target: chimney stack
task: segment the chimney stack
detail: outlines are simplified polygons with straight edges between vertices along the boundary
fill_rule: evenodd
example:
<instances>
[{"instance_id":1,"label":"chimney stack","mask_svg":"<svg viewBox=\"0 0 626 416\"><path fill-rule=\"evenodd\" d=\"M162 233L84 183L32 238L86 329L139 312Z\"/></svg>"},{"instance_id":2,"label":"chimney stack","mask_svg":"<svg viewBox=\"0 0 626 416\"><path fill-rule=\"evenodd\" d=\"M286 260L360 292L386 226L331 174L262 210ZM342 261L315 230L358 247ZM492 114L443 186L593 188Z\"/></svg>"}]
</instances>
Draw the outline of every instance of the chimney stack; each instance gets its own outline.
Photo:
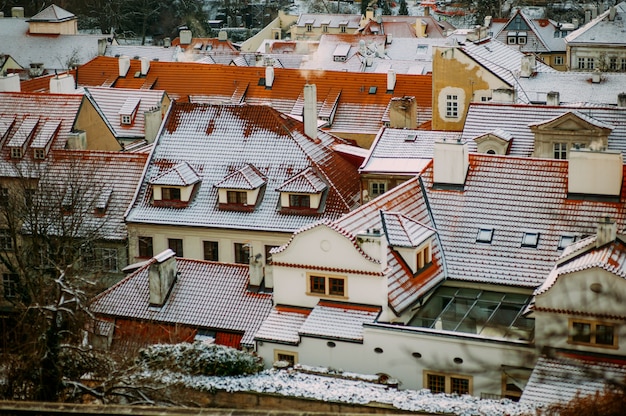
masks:
<instances>
[{"instance_id":1,"label":"chimney stack","mask_svg":"<svg viewBox=\"0 0 626 416\"><path fill-rule=\"evenodd\" d=\"M583 148L569 150L568 173L568 193L572 194L614 196L619 196L621 191L622 185L623 162L621 152L617 151L611 151L602 149L598 150L594 150L590 148Z\"/></svg>"},{"instance_id":2,"label":"chimney stack","mask_svg":"<svg viewBox=\"0 0 626 416\"><path fill-rule=\"evenodd\" d=\"M142 76L146 76L150 68L150 60L146 57L142 57L140 58L141 66L141 74Z\"/></svg>"},{"instance_id":3,"label":"chimney stack","mask_svg":"<svg viewBox=\"0 0 626 416\"><path fill-rule=\"evenodd\" d=\"M21 87L20 80L18 74L11 73L4 76L0 76L0 92L21 92Z\"/></svg>"},{"instance_id":4,"label":"chimney stack","mask_svg":"<svg viewBox=\"0 0 626 416\"><path fill-rule=\"evenodd\" d=\"M363 252L364 252L370 257L380 262L383 270L387 267L387 242L383 232L380 228L372 228L365 230L359 231L356 236L357 243Z\"/></svg>"},{"instance_id":5,"label":"chimney stack","mask_svg":"<svg viewBox=\"0 0 626 416\"><path fill-rule=\"evenodd\" d=\"M417 105L415 97L411 96L406 96L404 97L393 97L391 100L389 109L390 127L395 128L417 129L417 121L416 117L417 111Z\"/></svg>"},{"instance_id":6,"label":"chimney stack","mask_svg":"<svg viewBox=\"0 0 626 416\"><path fill-rule=\"evenodd\" d=\"M394 70L390 69L387 74L387 92L393 92L396 82L396 74Z\"/></svg>"},{"instance_id":7,"label":"chimney stack","mask_svg":"<svg viewBox=\"0 0 626 416\"><path fill-rule=\"evenodd\" d=\"M513 89L505 88L499 88L501 89L496 89L492 91L492 102L494 103L515 104L515 92Z\"/></svg>"},{"instance_id":8,"label":"chimney stack","mask_svg":"<svg viewBox=\"0 0 626 416\"><path fill-rule=\"evenodd\" d=\"M626 93L624 92L618 93L617 106L621 108L626 108Z\"/></svg>"},{"instance_id":9,"label":"chimney stack","mask_svg":"<svg viewBox=\"0 0 626 416\"><path fill-rule=\"evenodd\" d=\"M599 69L596 69L592 74L592 83L600 83L601 81L601 73Z\"/></svg>"},{"instance_id":10,"label":"chimney stack","mask_svg":"<svg viewBox=\"0 0 626 416\"><path fill-rule=\"evenodd\" d=\"M73 76L69 74L62 74L51 78L49 83L49 87L50 93L65 94L73 93L76 91L75 86L75 82Z\"/></svg>"},{"instance_id":11,"label":"chimney stack","mask_svg":"<svg viewBox=\"0 0 626 416\"><path fill-rule=\"evenodd\" d=\"M560 93L557 91L551 91L547 93L547 100L546 104L549 106L559 106L560 104Z\"/></svg>"},{"instance_id":12,"label":"chimney stack","mask_svg":"<svg viewBox=\"0 0 626 416\"><path fill-rule=\"evenodd\" d=\"M521 59L521 67L520 76L526 78L530 77L534 73L536 65L535 55L524 55Z\"/></svg>"},{"instance_id":13,"label":"chimney stack","mask_svg":"<svg viewBox=\"0 0 626 416\"><path fill-rule=\"evenodd\" d=\"M120 56L118 60L119 74L120 77L125 77L127 74L130 68L130 58L127 56Z\"/></svg>"},{"instance_id":14,"label":"chimney stack","mask_svg":"<svg viewBox=\"0 0 626 416\"><path fill-rule=\"evenodd\" d=\"M161 125L162 119L161 107L155 107L144 112L144 136L147 143L153 143L157 135Z\"/></svg>"},{"instance_id":15,"label":"chimney stack","mask_svg":"<svg viewBox=\"0 0 626 416\"><path fill-rule=\"evenodd\" d=\"M275 76L274 67L270 65L265 67L265 87L269 89L271 89L273 85Z\"/></svg>"},{"instance_id":16,"label":"chimney stack","mask_svg":"<svg viewBox=\"0 0 626 416\"><path fill-rule=\"evenodd\" d=\"M469 167L469 154L467 145L460 140L448 140L444 139L435 141L434 146L433 171L433 182L437 185L452 185L463 186L466 178Z\"/></svg>"},{"instance_id":17,"label":"chimney stack","mask_svg":"<svg viewBox=\"0 0 626 416\"><path fill-rule=\"evenodd\" d=\"M600 220L597 227L596 246L598 248L615 241L617 234L617 224L613 219L609 217L605 217Z\"/></svg>"},{"instance_id":18,"label":"chimney stack","mask_svg":"<svg viewBox=\"0 0 626 416\"><path fill-rule=\"evenodd\" d=\"M172 289L177 278L177 267L174 250L168 249L154 257L148 271L149 283L149 302L150 306L163 306L165 303Z\"/></svg>"},{"instance_id":19,"label":"chimney stack","mask_svg":"<svg viewBox=\"0 0 626 416\"><path fill-rule=\"evenodd\" d=\"M304 109L303 118L305 134L314 140L317 139L317 101L316 84L306 84L304 87Z\"/></svg>"}]
</instances>

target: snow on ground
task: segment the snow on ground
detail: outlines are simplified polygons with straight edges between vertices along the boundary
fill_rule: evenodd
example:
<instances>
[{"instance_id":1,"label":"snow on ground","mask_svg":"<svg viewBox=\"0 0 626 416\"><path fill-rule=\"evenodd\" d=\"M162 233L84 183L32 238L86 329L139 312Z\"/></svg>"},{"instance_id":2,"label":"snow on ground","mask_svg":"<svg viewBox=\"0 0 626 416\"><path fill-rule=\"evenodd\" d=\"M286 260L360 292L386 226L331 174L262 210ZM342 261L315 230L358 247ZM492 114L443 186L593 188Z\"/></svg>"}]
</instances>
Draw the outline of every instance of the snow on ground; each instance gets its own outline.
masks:
<instances>
[{"instance_id":1,"label":"snow on ground","mask_svg":"<svg viewBox=\"0 0 626 416\"><path fill-rule=\"evenodd\" d=\"M369 382L342 379L302 373L294 370L281 370L271 369L252 376L224 377L192 376L169 372L144 372L137 376L148 380L158 380L167 385L177 384L203 391L224 390L229 392L248 391L263 393L280 394L286 396L355 404L366 404L374 402L392 405L399 410L435 413L445 413L463 416L473 416L530 415L536 413L534 407L517 403L509 400L482 400L477 397L439 394L435 395L428 390L400 390Z\"/></svg>"}]
</instances>

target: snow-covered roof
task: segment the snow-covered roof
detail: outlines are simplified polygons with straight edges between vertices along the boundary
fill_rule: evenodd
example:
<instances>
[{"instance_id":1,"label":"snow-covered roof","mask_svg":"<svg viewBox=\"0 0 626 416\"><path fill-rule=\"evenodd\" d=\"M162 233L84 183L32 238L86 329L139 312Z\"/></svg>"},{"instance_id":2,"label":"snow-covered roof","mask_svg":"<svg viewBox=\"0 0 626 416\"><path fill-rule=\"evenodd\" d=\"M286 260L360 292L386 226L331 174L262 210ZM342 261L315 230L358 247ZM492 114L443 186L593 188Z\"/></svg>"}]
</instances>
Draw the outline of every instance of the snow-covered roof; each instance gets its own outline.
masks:
<instances>
[{"instance_id":1,"label":"snow-covered roof","mask_svg":"<svg viewBox=\"0 0 626 416\"><path fill-rule=\"evenodd\" d=\"M582 353L573 354L567 353L560 353L553 357L539 357L533 371L520 400L521 405L534 405L564 403L571 400L578 394L582 396L592 395L598 392L602 392L608 385L622 385L626 375L626 360L604 357L586 356Z\"/></svg>"},{"instance_id":2,"label":"snow-covered roof","mask_svg":"<svg viewBox=\"0 0 626 416\"><path fill-rule=\"evenodd\" d=\"M381 311L380 307L351 304L321 300L313 309L304 322L298 331L300 335L344 340L345 341L362 342L363 338L363 323L373 323Z\"/></svg>"},{"instance_id":3,"label":"snow-covered roof","mask_svg":"<svg viewBox=\"0 0 626 416\"><path fill-rule=\"evenodd\" d=\"M436 232L432 228L425 226L403 214L390 212L381 212L382 218L382 222L388 242L391 246L398 247L417 247L433 236Z\"/></svg>"},{"instance_id":4,"label":"snow-covered roof","mask_svg":"<svg viewBox=\"0 0 626 416\"><path fill-rule=\"evenodd\" d=\"M117 284L95 298L90 307L93 312L100 315L161 323L177 324L202 329L244 333L241 343L245 345L253 345L253 335L272 308L271 294L254 293L247 290L249 279L249 267L245 265L211 262L176 258L178 275L169 296L161 308L150 307L148 274L150 266L153 262L149 262Z\"/></svg>"},{"instance_id":5,"label":"snow-covered roof","mask_svg":"<svg viewBox=\"0 0 626 416\"><path fill-rule=\"evenodd\" d=\"M70 12L54 4L52 4L29 19L29 21L54 22L61 22L67 20L76 19L76 16Z\"/></svg>"},{"instance_id":6,"label":"snow-covered roof","mask_svg":"<svg viewBox=\"0 0 626 416\"><path fill-rule=\"evenodd\" d=\"M325 190L327 187L326 183L316 174L312 167L308 168L289 179L279 187L277 189L278 192L287 192L308 193L312 194L319 193Z\"/></svg>"},{"instance_id":7,"label":"snow-covered roof","mask_svg":"<svg viewBox=\"0 0 626 416\"><path fill-rule=\"evenodd\" d=\"M299 330L307 318L311 311L311 309L291 307L291 306L276 305L264 321L255 335L255 340L264 341L274 341L283 343L298 344L300 340Z\"/></svg>"},{"instance_id":8,"label":"snow-covered roof","mask_svg":"<svg viewBox=\"0 0 626 416\"><path fill-rule=\"evenodd\" d=\"M187 162L183 161L170 169L170 170L164 172L150 181L152 185L181 186L188 186L196 183L200 181L200 177L197 173Z\"/></svg>"},{"instance_id":9,"label":"snow-covered roof","mask_svg":"<svg viewBox=\"0 0 626 416\"><path fill-rule=\"evenodd\" d=\"M220 106L186 103L173 104L160 135L155 142L155 148L137 197L127 215L128 222L205 227L219 227L267 231L292 232L313 220L310 215L280 213L280 192L275 191L296 173L312 167L329 186L320 217L335 219L352 209L358 201L359 191L358 175L354 166L332 150L332 146L343 141L320 131L315 141L304 134L303 125L267 106ZM154 206L151 201L150 181L182 162L186 162L200 176L201 184L192 200L184 209ZM266 183L265 190L254 210L246 212L218 209L218 189L214 185L252 164L256 172L250 186L257 186L262 174Z\"/></svg>"},{"instance_id":10,"label":"snow-covered roof","mask_svg":"<svg viewBox=\"0 0 626 416\"><path fill-rule=\"evenodd\" d=\"M626 18L626 2L622 2L614 6L615 17L610 19L612 11L610 8L578 29L569 34L565 39L568 46L591 45L597 45L601 44L606 45L619 45L623 46L626 42L624 36L624 21Z\"/></svg>"},{"instance_id":11,"label":"snow-covered roof","mask_svg":"<svg viewBox=\"0 0 626 416\"><path fill-rule=\"evenodd\" d=\"M251 190L256 189L265 184L267 180L261 172L252 165L250 164L245 165L245 166L230 174L220 181L215 183L215 187L220 188L238 189Z\"/></svg>"}]
</instances>

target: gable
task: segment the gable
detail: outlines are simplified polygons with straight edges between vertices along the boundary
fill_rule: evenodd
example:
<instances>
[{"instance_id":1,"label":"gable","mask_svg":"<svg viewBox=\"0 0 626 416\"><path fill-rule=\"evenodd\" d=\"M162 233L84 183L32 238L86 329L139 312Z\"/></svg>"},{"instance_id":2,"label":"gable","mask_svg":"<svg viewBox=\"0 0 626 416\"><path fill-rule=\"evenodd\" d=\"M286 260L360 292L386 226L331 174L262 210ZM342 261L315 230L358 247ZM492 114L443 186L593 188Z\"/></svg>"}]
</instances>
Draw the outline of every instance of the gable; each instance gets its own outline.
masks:
<instances>
[{"instance_id":1,"label":"gable","mask_svg":"<svg viewBox=\"0 0 626 416\"><path fill-rule=\"evenodd\" d=\"M564 132L568 134L575 132L579 134L585 134L608 135L613 128L609 125L575 111L571 111L543 122L534 123L529 125L532 131L537 132L543 131L560 132Z\"/></svg>"}]
</instances>

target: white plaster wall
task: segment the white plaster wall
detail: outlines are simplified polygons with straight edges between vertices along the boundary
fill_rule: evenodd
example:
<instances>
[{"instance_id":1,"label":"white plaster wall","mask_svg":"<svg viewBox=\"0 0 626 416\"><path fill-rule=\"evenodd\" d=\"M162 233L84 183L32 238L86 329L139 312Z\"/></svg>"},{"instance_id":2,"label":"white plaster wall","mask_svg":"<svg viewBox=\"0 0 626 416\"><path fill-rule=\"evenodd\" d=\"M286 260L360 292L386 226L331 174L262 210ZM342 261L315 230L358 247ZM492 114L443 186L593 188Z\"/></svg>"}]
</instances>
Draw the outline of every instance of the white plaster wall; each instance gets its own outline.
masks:
<instances>
[{"instance_id":1,"label":"white plaster wall","mask_svg":"<svg viewBox=\"0 0 626 416\"><path fill-rule=\"evenodd\" d=\"M620 152L597 152L585 150L572 150L569 152L568 185L568 191L574 193L582 193L606 195L619 195L621 190L623 169L622 164L622 156Z\"/></svg>"}]
</instances>

